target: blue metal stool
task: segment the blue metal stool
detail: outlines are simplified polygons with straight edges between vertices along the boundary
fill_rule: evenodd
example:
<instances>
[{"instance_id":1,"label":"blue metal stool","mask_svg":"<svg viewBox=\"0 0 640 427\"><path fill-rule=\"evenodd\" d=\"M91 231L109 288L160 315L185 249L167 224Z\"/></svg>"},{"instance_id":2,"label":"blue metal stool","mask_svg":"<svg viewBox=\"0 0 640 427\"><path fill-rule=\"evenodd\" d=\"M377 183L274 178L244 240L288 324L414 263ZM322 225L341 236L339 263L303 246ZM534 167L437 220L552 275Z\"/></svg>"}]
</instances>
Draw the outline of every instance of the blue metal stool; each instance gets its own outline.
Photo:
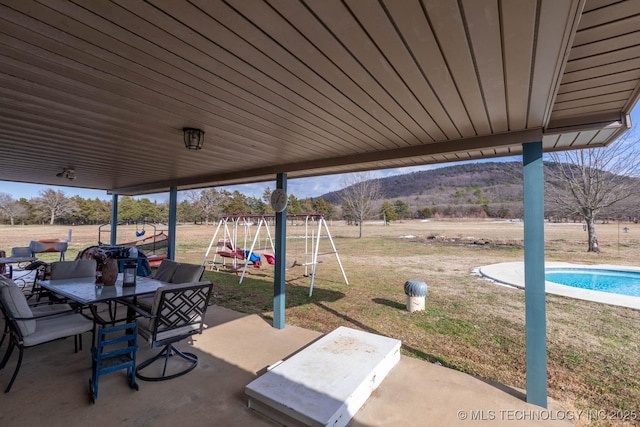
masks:
<instances>
[{"instance_id":1,"label":"blue metal stool","mask_svg":"<svg viewBox=\"0 0 640 427\"><path fill-rule=\"evenodd\" d=\"M98 331L97 343L92 349L92 376L89 382L92 402L95 403L98 397L98 384L100 376L123 369L127 369L131 389L140 389L136 383L136 364L137 340L138 328L137 321L134 322L110 327L101 327Z\"/></svg>"}]
</instances>

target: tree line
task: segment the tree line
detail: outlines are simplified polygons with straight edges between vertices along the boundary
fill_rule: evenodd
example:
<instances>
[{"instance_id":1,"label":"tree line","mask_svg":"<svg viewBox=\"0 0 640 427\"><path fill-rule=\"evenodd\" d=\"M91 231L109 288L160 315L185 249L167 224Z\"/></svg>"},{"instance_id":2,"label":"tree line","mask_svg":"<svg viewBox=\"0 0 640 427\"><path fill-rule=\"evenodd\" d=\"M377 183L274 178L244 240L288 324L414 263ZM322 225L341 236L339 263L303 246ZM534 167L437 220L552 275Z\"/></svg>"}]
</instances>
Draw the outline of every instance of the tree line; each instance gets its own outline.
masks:
<instances>
[{"instance_id":1,"label":"tree line","mask_svg":"<svg viewBox=\"0 0 640 427\"><path fill-rule=\"evenodd\" d=\"M475 204L454 207L450 205L413 208L410 204L401 199L393 201L385 199L377 180L370 179L369 173L354 174L342 194L340 205L333 204L321 197L300 199L293 194L288 195L287 214L322 213L326 219L343 219L360 227L365 220L380 219L389 222L413 218L450 217L482 217L491 216L486 206ZM46 189L39 192L39 197L14 199L10 194L0 192L0 218L4 224L12 225L43 224L76 225L96 225L110 222L112 209L110 200L84 198L80 196L68 196L61 190ZM274 213L269 204L271 192L268 186L261 198L247 196L240 192L213 189L193 190L186 192L177 206L177 221L184 223L202 223L207 225L218 220L222 215L261 215ZM169 203L127 196L121 196L118 202L118 221L168 222ZM473 194L482 194L482 189L474 189ZM485 203L485 198L479 197L476 203Z\"/></svg>"},{"instance_id":2,"label":"tree line","mask_svg":"<svg viewBox=\"0 0 640 427\"><path fill-rule=\"evenodd\" d=\"M111 219L112 205L111 200L93 199L86 199L79 196L67 196L62 190L45 189L39 192L39 197L14 199L10 194L0 192L0 218L5 225L29 224L91 225L109 223ZM268 187L261 198L247 196L237 191L210 189L187 191L177 208L177 221L184 223L201 223L208 224L224 215L261 215L274 213L269 204L271 191ZM152 201L148 198L136 198L128 196L121 196L118 202L118 221L142 221L163 223L168 222L169 202ZM321 213L329 220L335 217L336 207L321 198L311 198L299 199L291 193L288 199L287 213Z\"/></svg>"},{"instance_id":3,"label":"tree line","mask_svg":"<svg viewBox=\"0 0 640 427\"><path fill-rule=\"evenodd\" d=\"M522 167L517 162L454 166L430 172L431 179L423 181L428 194L419 189L408 197L389 198L388 193L398 194L398 188L407 188L409 182L421 172L375 180L369 171L345 175L342 181L342 191L327 193L324 197L300 199L291 193L288 197L287 214L322 213L328 219L342 219L360 228L360 238L364 221L376 218L389 222L414 218L523 218ZM551 153L545 165L545 217L551 221L583 221L588 234L588 251L599 251L595 227L595 220L619 219L637 222L640 201L640 145L631 135L606 147ZM10 194L0 193L0 218L8 224L100 224L110 222L112 202L98 199L84 199L79 196L68 197L61 191L48 189L40 192L39 198L14 200ZM177 221L185 223L189 222L209 224L224 215L261 215L274 213L269 204L271 189L267 186L261 198L247 196L237 191L218 190L214 188L188 191L177 207ZM148 199L124 196L119 199L118 221L167 222L169 208L167 203L154 202Z\"/></svg>"}]
</instances>

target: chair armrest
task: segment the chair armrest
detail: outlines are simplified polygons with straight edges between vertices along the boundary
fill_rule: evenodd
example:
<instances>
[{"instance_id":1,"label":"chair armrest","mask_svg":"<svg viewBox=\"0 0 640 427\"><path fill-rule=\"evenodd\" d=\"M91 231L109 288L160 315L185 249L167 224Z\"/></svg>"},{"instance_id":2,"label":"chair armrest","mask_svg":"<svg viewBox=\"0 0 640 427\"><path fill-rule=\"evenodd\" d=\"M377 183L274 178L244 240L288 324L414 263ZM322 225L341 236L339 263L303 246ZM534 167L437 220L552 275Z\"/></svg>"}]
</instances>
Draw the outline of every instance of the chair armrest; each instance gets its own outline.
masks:
<instances>
[{"instance_id":1,"label":"chair armrest","mask_svg":"<svg viewBox=\"0 0 640 427\"><path fill-rule=\"evenodd\" d=\"M119 299L118 298L117 302L126 306L137 313L141 316L147 318L154 318L157 316L153 314L152 314L133 304L125 300Z\"/></svg>"},{"instance_id":2,"label":"chair armrest","mask_svg":"<svg viewBox=\"0 0 640 427\"><path fill-rule=\"evenodd\" d=\"M78 312L72 309L71 310L57 311L49 313L46 313L34 316L28 317L12 317L13 320L20 321L31 320L35 320L43 318L59 316L62 314L75 314Z\"/></svg>"},{"instance_id":3,"label":"chair armrest","mask_svg":"<svg viewBox=\"0 0 640 427\"><path fill-rule=\"evenodd\" d=\"M28 302L29 307L34 307L51 305L53 306L67 304L63 302L42 301L35 301L33 302ZM25 294L26 297L29 298L29 296L34 295L36 294Z\"/></svg>"}]
</instances>

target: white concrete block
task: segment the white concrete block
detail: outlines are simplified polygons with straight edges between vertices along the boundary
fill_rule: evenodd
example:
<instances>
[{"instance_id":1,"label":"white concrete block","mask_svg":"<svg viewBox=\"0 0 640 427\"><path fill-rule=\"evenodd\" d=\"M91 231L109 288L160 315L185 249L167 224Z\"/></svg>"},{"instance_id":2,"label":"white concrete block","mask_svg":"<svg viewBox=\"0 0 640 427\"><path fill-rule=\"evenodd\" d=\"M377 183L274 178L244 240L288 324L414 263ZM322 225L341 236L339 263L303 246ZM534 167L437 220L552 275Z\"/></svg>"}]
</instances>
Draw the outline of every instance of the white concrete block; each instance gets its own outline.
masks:
<instances>
[{"instance_id":1,"label":"white concrete block","mask_svg":"<svg viewBox=\"0 0 640 427\"><path fill-rule=\"evenodd\" d=\"M394 339L345 327L339 327L273 368L246 386L245 392L249 398L249 407L286 425L333 426L345 426L357 412L394 366L399 362L401 341Z\"/></svg>"}]
</instances>

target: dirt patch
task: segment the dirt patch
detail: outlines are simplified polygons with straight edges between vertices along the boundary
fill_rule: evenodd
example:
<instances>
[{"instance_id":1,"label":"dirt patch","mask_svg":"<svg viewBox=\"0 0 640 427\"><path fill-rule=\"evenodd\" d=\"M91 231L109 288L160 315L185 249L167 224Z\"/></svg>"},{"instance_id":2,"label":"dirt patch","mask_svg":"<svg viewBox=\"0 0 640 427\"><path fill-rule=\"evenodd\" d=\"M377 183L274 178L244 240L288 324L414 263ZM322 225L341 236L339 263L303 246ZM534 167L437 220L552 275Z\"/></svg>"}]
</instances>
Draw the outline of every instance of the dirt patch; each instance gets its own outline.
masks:
<instances>
[{"instance_id":1,"label":"dirt patch","mask_svg":"<svg viewBox=\"0 0 640 427\"><path fill-rule=\"evenodd\" d=\"M456 237L440 235L428 235L430 236L415 237L406 240L419 243L433 243L440 244L463 245L494 246L519 247L523 247L523 242L515 240L509 239L481 238L471 237Z\"/></svg>"}]
</instances>

